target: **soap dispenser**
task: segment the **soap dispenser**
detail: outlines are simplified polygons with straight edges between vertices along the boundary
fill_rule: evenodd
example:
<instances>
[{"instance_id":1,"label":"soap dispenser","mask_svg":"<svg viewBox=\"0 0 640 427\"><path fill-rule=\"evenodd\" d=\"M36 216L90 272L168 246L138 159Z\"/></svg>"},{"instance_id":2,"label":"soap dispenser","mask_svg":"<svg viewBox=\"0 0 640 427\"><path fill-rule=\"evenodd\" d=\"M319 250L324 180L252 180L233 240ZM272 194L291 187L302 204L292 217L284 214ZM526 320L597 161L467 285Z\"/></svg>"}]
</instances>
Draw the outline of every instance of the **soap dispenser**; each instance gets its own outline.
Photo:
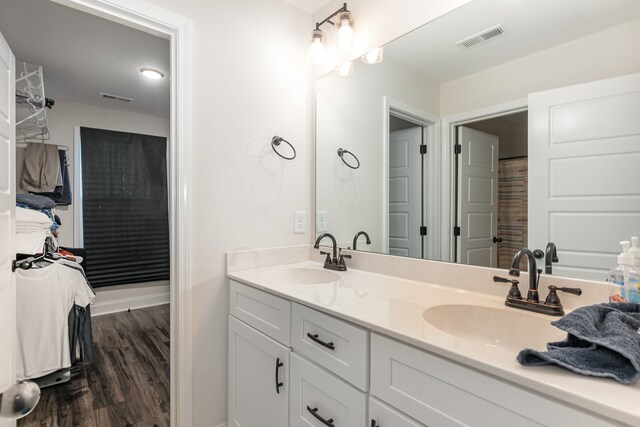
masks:
<instances>
[{"instance_id":1,"label":"soap dispenser","mask_svg":"<svg viewBox=\"0 0 640 427\"><path fill-rule=\"evenodd\" d=\"M618 257L618 265L610 271L608 281L616 286L612 290L609 299L610 302L627 302L640 303L640 296L638 286L640 283L640 274L634 266L635 259L630 252L630 241L623 241L619 243L622 245L623 251Z\"/></svg>"}]
</instances>

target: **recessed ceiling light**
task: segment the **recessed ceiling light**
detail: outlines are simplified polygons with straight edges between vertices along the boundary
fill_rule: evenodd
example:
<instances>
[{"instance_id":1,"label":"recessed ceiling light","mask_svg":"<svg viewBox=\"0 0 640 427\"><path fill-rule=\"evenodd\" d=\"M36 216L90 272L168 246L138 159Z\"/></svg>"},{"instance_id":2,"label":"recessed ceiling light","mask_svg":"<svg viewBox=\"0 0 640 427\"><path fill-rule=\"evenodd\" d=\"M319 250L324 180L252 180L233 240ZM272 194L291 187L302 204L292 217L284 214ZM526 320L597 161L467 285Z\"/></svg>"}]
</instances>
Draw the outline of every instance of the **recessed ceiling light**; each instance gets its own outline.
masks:
<instances>
[{"instance_id":1,"label":"recessed ceiling light","mask_svg":"<svg viewBox=\"0 0 640 427\"><path fill-rule=\"evenodd\" d=\"M161 71L156 69L147 67L144 67L140 69L141 74L147 78L154 80L158 80L163 78L165 74Z\"/></svg>"}]
</instances>

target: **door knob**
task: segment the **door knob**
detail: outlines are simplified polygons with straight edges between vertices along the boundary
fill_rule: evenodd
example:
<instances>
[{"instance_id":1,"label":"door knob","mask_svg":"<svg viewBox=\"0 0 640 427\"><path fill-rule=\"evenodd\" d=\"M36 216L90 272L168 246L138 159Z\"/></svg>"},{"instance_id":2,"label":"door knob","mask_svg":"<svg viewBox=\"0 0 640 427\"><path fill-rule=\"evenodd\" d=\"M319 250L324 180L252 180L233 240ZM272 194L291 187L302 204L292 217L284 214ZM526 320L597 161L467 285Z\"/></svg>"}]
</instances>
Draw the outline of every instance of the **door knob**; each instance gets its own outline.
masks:
<instances>
[{"instance_id":1,"label":"door knob","mask_svg":"<svg viewBox=\"0 0 640 427\"><path fill-rule=\"evenodd\" d=\"M6 389L0 396L0 418L11 419L18 419L24 417L34 410L40 398L40 388L34 381L21 381Z\"/></svg>"},{"instance_id":2,"label":"door knob","mask_svg":"<svg viewBox=\"0 0 640 427\"><path fill-rule=\"evenodd\" d=\"M493 243L500 243L502 242L502 238L498 237L493 237Z\"/></svg>"}]
</instances>

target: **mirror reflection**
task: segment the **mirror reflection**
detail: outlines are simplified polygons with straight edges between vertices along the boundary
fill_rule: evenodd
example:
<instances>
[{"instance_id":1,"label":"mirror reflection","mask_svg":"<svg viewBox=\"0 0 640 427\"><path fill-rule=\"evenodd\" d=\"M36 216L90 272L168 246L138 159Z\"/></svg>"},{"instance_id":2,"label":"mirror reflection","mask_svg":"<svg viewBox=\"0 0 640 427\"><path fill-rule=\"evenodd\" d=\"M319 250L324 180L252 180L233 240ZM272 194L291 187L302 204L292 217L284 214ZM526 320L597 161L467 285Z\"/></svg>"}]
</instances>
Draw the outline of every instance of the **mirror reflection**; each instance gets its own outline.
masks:
<instances>
[{"instance_id":1,"label":"mirror reflection","mask_svg":"<svg viewBox=\"0 0 640 427\"><path fill-rule=\"evenodd\" d=\"M640 26L640 2L632 0L583 0L520 2L505 0L475 0L385 45L383 62L371 65L356 60L354 74L346 79L331 72L316 81L316 233L331 232L341 246L390 254L508 269L518 248L544 249L550 240L557 245L559 262L553 266L553 274L605 281L608 270L615 265L620 242L640 233L640 82ZM339 150L347 151L359 161L357 170L345 164ZM359 231L366 231L370 244L364 236L354 239Z\"/></svg>"}]
</instances>

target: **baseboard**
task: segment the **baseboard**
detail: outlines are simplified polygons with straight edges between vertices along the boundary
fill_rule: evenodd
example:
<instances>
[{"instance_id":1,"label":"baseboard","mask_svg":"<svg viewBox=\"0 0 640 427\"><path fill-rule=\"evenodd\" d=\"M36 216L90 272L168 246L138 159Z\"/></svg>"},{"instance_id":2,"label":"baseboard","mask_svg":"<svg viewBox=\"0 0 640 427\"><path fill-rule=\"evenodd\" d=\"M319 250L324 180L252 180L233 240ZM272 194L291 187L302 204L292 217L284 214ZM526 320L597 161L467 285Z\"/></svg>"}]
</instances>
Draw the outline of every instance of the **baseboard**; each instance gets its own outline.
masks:
<instances>
[{"instance_id":1,"label":"baseboard","mask_svg":"<svg viewBox=\"0 0 640 427\"><path fill-rule=\"evenodd\" d=\"M170 292L162 292L147 295L120 299L96 303L91 305L91 313L92 317L113 313L126 311L130 309L135 309L170 303Z\"/></svg>"},{"instance_id":2,"label":"baseboard","mask_svg":"<svg viewBox=\"0 0 640 427\"><path fill-rule=\"evenodd\" d=\"M216 426L213 427L227 427L227 422L225 422Z\"/></svg>"}]
</instances>

